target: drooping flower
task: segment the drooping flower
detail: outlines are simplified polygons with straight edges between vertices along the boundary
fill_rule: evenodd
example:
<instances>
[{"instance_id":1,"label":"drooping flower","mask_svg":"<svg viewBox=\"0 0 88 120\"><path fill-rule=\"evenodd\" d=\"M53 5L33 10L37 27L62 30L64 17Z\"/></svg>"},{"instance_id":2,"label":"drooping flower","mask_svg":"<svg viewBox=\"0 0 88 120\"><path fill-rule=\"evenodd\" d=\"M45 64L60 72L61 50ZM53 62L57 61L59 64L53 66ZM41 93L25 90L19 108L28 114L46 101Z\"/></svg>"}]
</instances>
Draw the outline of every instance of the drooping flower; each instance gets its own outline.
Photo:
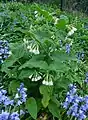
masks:
<instances>
[{"instance_id":1,"label":"drooping flower","mask_svg":"<svg viewBox=\"0 0 88 120\"><path fill-rule=\"evenodd\" d=\"M26 113L22 110L20 110L20 115L24 115Z\"/></svg>"},{"instance_id":2,"label":"drooping flower","mask_svg":"<svg viewBox=\"0 0 88 120\"><path fill-rule=\"evenodd\" d=\"M14 106L18 107L25 102L26 102L26 96L27 98L26 91L28 89L25 88L23 83L21 83L20 87L17 89L18 93L16 95L14 100L11 100L9 96L8 98L7 91L1 88L0 89L0 104L2 105L0 109L1 113L0 114L0 120L20 120L20 116L25 114L26 113L22 110L21 109L19 114L18 115L18 111L16 111Z\"/></svg>"},{"instance_id":3,"label":"drooping flower","mask_svg":"<svg viewBox=\"0 0 88 120\"><path fill-rule=\"evenodd\" d=\"M40 80L41 80L42 77L39 75L35 75L37 76L34 76L31 80L36 82Z\"/></svg>"},{"instance_id":4,"label":"drooping flower","mask_svg":"<svg viewBox=\"0 0 88 120\"><path fill-rule=\"evenodd\" d=\"M83 81L86 83L88 83L88 71L86 74L86 79Z\"/></svg>"},{"instance_id":5,"label":"drooping flower","mask_svg":"<svg viewBox=\"0 0 88 120\"><path fill-rule=\"evenodd\" d=\"M44 80L43 79L42 84L49 86L52 86L53 85L53 81L52 80L50 81Z\"/></svg>"},{"instance_id":6,"label":"drooping flower","mask_svg":"<svg viewBox=\"0 0 88 120\"><path fill-rule=\"evenodd\" d=\"M62 104L63 108L67 110L67 115L69 115L70 117L70 115L75 117L76 118L78 119L76 120L85 120L86 116L87 118L88 106L88 96L87 95L83 97L77 94L77 89L76 85L70 84L69 87L69 91L67 93L64 103Z\"/></svg>"},{"instance_id":7,"label":"drooping flower","mask_svg":"<svg viewBox=\"0 0 88 120\"><path fill-rule=\"evenodd\" d=\"M73 35L75 31L76 31L78 30L74 27L72 27L72 29L68 32L67 36L69 36Z\"/></svg>"},{"instance_id":8,"label":"drooping flower","mask_svg":"<svg viewBox=\"0 0 88 120\"><path fill-rule=\"evenodd\" d=\"M10 53L9 44L7 41L4 41L0 40L0 63L3 63L4 60L9 57Z\"/></svg>"},{"instance_id":9,"label":"drooping flower","mask_svg":"<svg viewBox=\"0 0 88 120\"><path fill-rule=\"evenodd\" d=\"M8 120L9 116L9 113L5 111L5 113L2 109L2 113L0 115L0 120Z\"/></svg>"},{"instance_id":10,"label":"drooping flower","mask_svg":"<svg viewBox=\"0 0 88 120\"><path fill-rule=\"evenodd\" d=\"M14 112L10 115L10 119L13 120L20 120L18 112Z\"/></svg>"},{"instance_id":11,"label":"drooping flower","mask_svg":"<svg viewBox=\"0 0 88 120\"><path fill-rule=\"evenodd\" d=\"M17 88L18 94L17 92L18 96L18 100L17 105L19 105L25 102L26 102L27 94L26 93L27 89L25 88L23 83L21 83L20 88ZM17 98L16 95L15 98Z\"/></svg>"},{"instance_id":12,"label":"drooping flower","mask_svg":"<svg viewBox=\"0 0 88 120\"><path fill-rule=\"evenodd\" d=\"M36 55L40 53L39 50L39 46L35 44L31 43L27 45L27 48L30 53L34 53Z\"/></svg>"},{"instance_id":13,"label":"drooping flower","mask_svg":"<svg viewBox=\"0 0 88 120\"><path fill-rule=\"evenodd\" d=\"M66 53L68 53L69 55L71 47L70 44L66 44L65 48L66 46Z\"/></svg>"}]
</instances>

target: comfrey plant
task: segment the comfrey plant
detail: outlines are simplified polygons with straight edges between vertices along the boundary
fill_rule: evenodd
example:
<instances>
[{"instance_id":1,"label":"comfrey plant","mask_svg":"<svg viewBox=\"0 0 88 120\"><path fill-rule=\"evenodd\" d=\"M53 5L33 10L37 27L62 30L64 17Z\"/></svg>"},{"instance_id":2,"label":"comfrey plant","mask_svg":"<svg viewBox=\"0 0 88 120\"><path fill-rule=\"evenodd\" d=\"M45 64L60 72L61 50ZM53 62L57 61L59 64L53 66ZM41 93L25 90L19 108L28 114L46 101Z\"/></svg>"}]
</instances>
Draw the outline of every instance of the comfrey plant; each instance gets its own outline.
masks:
<instances>
[{"instance_id":1,"label":"comfrey plant","mask_svg":"<svg viewBox=\"0 0 88 120\"><path fill-rule=\"evenodd\" d=\"M7 58L8 58L9 54L10 56L10 52L9 48L8 41L4 41L0 40L0 63L4 63L2 62Z\"/></svg>"},{"instance_id":2,"label":"comfrey plant","mask_svg":"<svg viewBox=\"0 0 88 120\"><path fill-rule=\"evenodd\" d=\"M85 120L88 116L88 95L87 94L83 95L85 94L81 95L77 93L80 93L78 92L79 90L76 85L72 84L70 84L69 87L69 91L67 93L66 98L64 103L62 104L63 108L65 108L67 112L67 115L72 117L72 119L79 120ZM86 74L86 78L84 82L84 83L86 86L87 88L88 86L87 87L88 81L88 73Z\"/></svg>"},{"instance_id":3,"label":"comfrey plant","mask_svg":"<svg viewBox=\"0 0 88 120\"><path fill-rule=\"evenodd\" d=\"M39 50L39 46L36 44L32 42L30 42L24 38L23 42L24 40L24 44L27 49L30 53L34 53L35 55L40 54Z\"/></svg>"},{"instance_id":4,"label":"comfrey plant","mask_svg":"<svg viewBox=\"0 0 88 120\"><path fill-rule=\"evenodd\" d=\"M22 82L19 88L17 88L17 92L18 91L14 99L12 101L7 95L7 91L2 89L0 91L0 107L1 105L0 110L0 120L20 120L21 115L25 114L23 110L19 109L22 104L26 102L26 96L27 98L26 91L28 89L24 88L24 84Z\"/></svg>"}]
</instances>

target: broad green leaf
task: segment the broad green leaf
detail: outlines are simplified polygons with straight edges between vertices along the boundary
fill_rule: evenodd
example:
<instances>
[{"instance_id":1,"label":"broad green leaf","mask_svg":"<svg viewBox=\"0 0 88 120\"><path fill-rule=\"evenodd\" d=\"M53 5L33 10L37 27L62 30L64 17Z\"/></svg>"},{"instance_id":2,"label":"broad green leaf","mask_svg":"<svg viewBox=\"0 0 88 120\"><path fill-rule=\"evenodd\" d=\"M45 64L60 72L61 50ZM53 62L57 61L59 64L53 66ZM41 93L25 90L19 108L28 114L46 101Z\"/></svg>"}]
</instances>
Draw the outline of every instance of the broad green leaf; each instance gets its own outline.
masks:
<instances>
[{"instance_id":1,"label":"broad green leaf","mask_svg":"<svg viewBox=\"0 0 88 120\"><path fill-rule=\"evenodd\" d=\"M17 59L18 59L24 56L25 52L25 49L23 44L21 43L17 44L16 42L13 49L12 47L12 52Z\"/></svg>"},{"instance_id":2,"label":"broad green leaf","mask_svg":"<svg viewBox=\"0 0 88 120\"><path fill-rule=\"evenodd\" d=\"M25 52L23 45L15 44L14 46L13 44L12 54L9 58L5 60L3 65L2 66L2 71L6 71L7 68L12 66L18 59L24 56Z\"/></svg>"},{"instance_id":3,"label":"broad green leaf","mask_svg":"<svg viewBox=\"0 0 88 120\"><path fill-rule=\"evenodd\" d=\"M63 71L67 69L67 66L63 63L58 60L59 61L56 61L52 62L49 66L49 70L59 71Z\"/></svg>"},{"instance_id":4,"label":"broad green leaf","mask_svg":"<svg viewBox=\"0 0 88 120\"><path fill-rule=\"evenodd\" d=\"M28 78L32 73L33 75L34 71L29 69L23 69L20 73L18 78L21 79Z\"/></svg>"},{"instance_id":5,"label":"broad green leaf","mask_svg":"<svg viewBox=\"0 0 88 120\"><path fill-rule=\"evenodd\" d=\"M39 98L36 100L37 104L37 111L39 112L41 110L42 106L41 99Z\"/></svg>"},{"instance_id":6,"label":"broad green leaf","mask_svg":"<svg viewBox=\"0 0 88 120\"><path fill-rule=\"evenodd\" d=\"M61 29L65 29L66 27L66 23L64 19L60 19L57 24L56 23L57 28Z\"/></svg>"},{"instance_id":7,"label":"broad green leaf","mask_svg":"<svg viewBox=\"0 0 88 120\"><path fill-rule=\"evenodd\" d=\"M76 62L77 58L76 57L71 55L64 52L59 51L55 51L52 55L52 59L56 61L62 62L68 60L75 60Z\"/></svg>"},{"instance_id":8,"label":"broad green leaf","mask_svg":"<svg viewBox=\"0 0 88 120\"><path fill-rule=\"evenodd\" d=\"M48 106L49 102L50 98L51 100L52 91L52 87L47 86L43 85L41 85L39 89L41 94L43 95L42 102L43 107L47 108L46 107Z\"/></svg>"},{"instance_id":9,"label":"broad green leaf","mask_svg":"<svg viewBox=\"0 0 88 120\"><path fill-rule=\"evenodd\" d=\"M47 69L48 67L47 63L45 61L39 60L41 61L34 59L36 60L33 59L31 59L25 63L21 66L20 65L19 70L23 69L24 68L34 68Z\"/></svg>"},{"instance_id":10,"label":"broad green leaf","mask_svg":"<svg viewBox=\"0 0 88 120\"><path fill-rule=\"evenodd\" d=\"M80 39L83 40L88 40L88 35L83 35L77 38L80 40Z\"/></svg>"},{"instance_id":11,"label":"broad green leaf","mask_svg":"<svg viewBox=\"0 0 88 120\"><path fill-rule=\"evenodd\" d=\"M52 101L51 100L48 106L49 111L51 112L53 116L59 118L60 116L60 111L58 106L56 105L58 104L56 104Z\"/></svg>"},{"instance_id":12,"label":"broad green leaf","mask_svg":"<svg viewBox=\"0 0 88 120\"><path fill-rule=\"evenodd\" d=\"M8 87L10 95L11 93L15 94L17 92L17 88L21 87L20 86L20 82L15 80L11 81Z\"/></svg>"},{"instance_id":13,"label":"broad green leaf","mask_svg":"<svg viewBox=\"0 0 88 120\"><path fill-rule=\"evenodd\" d=\"M37 5L35 6L37 10L37 11L41 13L46 19L46 20L51 21L53 18L51 14L47 11L41 8Z\"/></svg>"},{"instance_id":14,"label":"broad green leaf","mask_svg":"<svg viewBox=\"0 0 88 120\"><path fill-rule=\"evenodd\" d=\"M36 31L32 31L30 32L30 36L34 38L37 42L41 44L42 43L43 43L47 40L49 40L50 43L50 39L52 42L51 38L52 34L48 31L44 31L38 30Z\"/></svg>"},{"instance_id":15,"label":"broad green leaf","mask_svg":"<svg viewBox=\"0 0 88 120\"><path fill-rule=\"evenodd\" d=\"M71 79L66 78L63 76L64 77L60 79L60 77L56 82L56 88L62 88L66 89L71 82L73 82L73 80Z\"/></svg>"},{"instance_id":16,"label":"broad green leaf","mask_svg":"<svg viewBox=\"0 0 88 120\"><path fill-rule=\"evenodd\" d=\"M18 72L17 73L18 68L17 65L16 67L9 69L9 71L7 73L10 79L11 78L15 78L16 80L17 76Z\"/></svg>"},{"instance_id":17,"label":"broad green leaf","mask_svg":"<svg viewBox=\"0 0 88 120\"><path fill-rule=\"evenodd\" d=\"M32 118L36 119L37 117L37 107L36 100L32 97L28 99L26 103L26 108L31 116Z\"/></svg>"},{"instance_id":18,"label":"broad green leaf","mask_svg":"<svg viewBox=\"0 0 88 120\"><path fill-rule=\"evenodd\" d=\"M68 17L64 15L60 15L60 19L63 20L61 19L65 20L65 23L69 23L69 21Z\"/></svg>"},{"instance_id":19,"label":"broad green leaf","mask_svg":"<svg viewBox=\"0 0 88 120\"><path fill-rule=\"evenodd\" d=\"M3 71L7 71L5 70L8 69L8 67L11 67L17 60L17 58L13 55L12 55L7 59L5 60L3 65L2 66L1 70Z\"/></svg>"}]
</instances>

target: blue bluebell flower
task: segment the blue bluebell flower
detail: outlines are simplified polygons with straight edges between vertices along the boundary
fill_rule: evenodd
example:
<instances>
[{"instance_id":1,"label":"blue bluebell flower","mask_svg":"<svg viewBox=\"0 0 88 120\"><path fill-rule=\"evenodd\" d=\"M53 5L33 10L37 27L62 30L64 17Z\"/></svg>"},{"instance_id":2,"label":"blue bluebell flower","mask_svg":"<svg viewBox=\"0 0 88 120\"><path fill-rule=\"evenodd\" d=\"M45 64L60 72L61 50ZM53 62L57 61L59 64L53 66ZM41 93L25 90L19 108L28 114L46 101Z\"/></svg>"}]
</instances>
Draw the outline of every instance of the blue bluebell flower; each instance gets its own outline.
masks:
<instances>
[{"instance_id":1,"label":"blue bluebell flower","mask_svg":"<svg viewBox=\"0 0 88 120\"><path fill-rule=\"evenodd\" d=\"M85 120L85 119L87 116L86 117L85 112L79 109L78 114L79 112L78 116L78 120Z\"/></svg>"},{"instance_id":2,"label":"blue bluebell flower","mask_svg":"<svg viewBox=\"0 0 88 120\"><path fill-rule=\"evenodd\" d=\"M72 116L78 116L77 112L78 110L78 105L79 104L75 103L71 106L70 107L67 112L67 115L71 115L72 113Z\"/></svg>"},{"instance_id":3,"label":"blue bluebell flower","mask_svg":"<svg viewBox=\"0 0 88 120\"><path fill-rule=\"evenodd\" d=\"M66 53L68 53L69 55L71 47L70 44L66 44L65 48L66 46Z\"/></svg>"},{"instance_id":4,"label":"blue bluebell flower","mask_svg":"<svg viewBox=\"0 0 88 120\"><path fill-rule=\"evenodd\" d=\"M20 115L24 115L26 113L22 110L20 110Z\"/></svg>"},{"instance_id":5,"label":"blue bluebell flower","mask_svg":"<svg viewBox=\"0 0 88 120\"><path fill-rule=\"evenodd\" d=\"M2 111L2 113L0 115L0 120L8 120L9 117L9 113L7 112Z\"/></svg>"},{"instance_id":6,"label":"blue bluebell flower","mask_svg":"<svg viewBox=\"0 0 88 120\"><path fill-rule=\"evenodd\" d=\"M21 83L20 88L17 88L18 93L17 93L15 98L19 97L18 98L17 106L18 105L19 105L25 102L26 102L27 94L26 93L27 89L23 87L25 86L23 85L25 84Z\"/></svg>"},{"instance_id":7,"label":"blue bluebell flower","mask_svg":"<svg viewBox=\"0 0 88 120\"><path fill-rule=\"evenodd\" d=\"M20 120L19 115L17 112L13 112L10 116L10 119L13 120Z\"/></svg>"},{"instance_id":8,"label":"blue bluebell flower","mask_svg":"<svg viewBox=\"0 0 88 120\"><path fill-rule=\"evenodd\" d=\"M8 41L4 41L0 40L0 64L4 62L3 61L7 58L8 58L10 50L9 49L9 45Z\"/></svg>"},{"instance_id":9,"label":"blue bluebell flower","mask_svg":"<svg viewBox=\"0 0 88 120\"><path fill-rule=\"evenodd\" d=\"M88 83L88 71L86 74L86 79L83 81L86 83Z\"/></svg>"},{"instance_id":10,"label":"blue bluebell flower","mask_svg":"<svg viewBox=\"0 0 88 120\"><path fill-rule=\"evenodd\" d=\"M88 106L88 95L87 95L83 97L81 97L81 96L77 94L77 87L75 85L71 84L69 86L69 91L67 93L65 101L62 105L64 109L65 108L67 111L67 115L70 115L75 117L76 118L78 119L76 120L85 120L86 116L87 118ZM86 74L86 78L88 75L88 74Z\"/></svg>"},{"instance_id":11,"label":"blue bluebell flower","mask_svg":"<svg viewBox=\"0 0 88 120\"><path fill-rule=\"evenodd\" d=\"M83 52L79 52L77 53L77 57L78 61L85 59L84 58L84 54L85 56L84 50Z\"/></svg>"},{"instance_id":12,"label":"blue bluebell flower","mask_svg":"<svg viewBox=\"0 0 88 120\"><path fill-rule=\"evenodd\" d=\"M70 94L75 94L77 90L77 87L75 85L71 84L69 86L69 92L66 92Z\"/></svg>"},{"instance_id":13,"label":"blue bluebell flower","mask_svg":"<svg viewBox=\"0 0 88 120\"><path fill-rule=\"evenodd\" d=\"M65 101L62 105L63 105L63 108L68 109L69 105L71 105L67 102L69 101Z\"/></svg>"},{"instance_id":14,"label":"blue bluebell flower","mask_svg":"<svg viewBox=\"0 0 88 120\"><path fill-rule=\"evenodd\" d=\"M28 89L25 88L23 83L21 83L20 87L17 89L18 93L17 92L18 96L17 94L18 99L14 100L16 99L12 100L7 96L7 91L3 89L0 89L0 103L2 106L2 108L0 108L1 113L0 114L0 120L20 120L20 116L25 114L26 113L22 110L19 111L20 112L19 115L17 110L17 112L15 111L14 106L17 105L16 107L20 106L22 103L26 102L26 96L27 98L26 91ZM10 112L7 111L3 111L6 110L10 110L10 109L14 111L8 111ZM3 108L4 110L2 110Z\"/></svg>"},{"instance_id":15,"label":"blue bluebell flower","mask_svg":"<svg viewBox=\"0 0 88 120\"><path fill-rule=\"evenodd\" d=\"M84 55L85 55L83 51L81 54L82 61L84 59Z\"/></svg>"},{"instance_id":16,"label":"blue bluebell flower","mask_svg":"<svg viewBox=\"0 0 88 120\"><path fill-rule=\"evenodd\" d=\"M81 55L79 51L77 54L77 58L79 62L81 59Z\"/></svg>"},{"instance_id":17,"label":"blue bluebell flower","mask_svg":"<svg viewBox=\"0 0 88 120\"><path fill-rule=\"evenodd\" d=\"M67 93L64 103L62 104L63 108L65 108L67 111L67 115L70 115L75 117L76 118L78 119L76 120L85 120L86 116L87 118L88 108L88 95L87 95L83 97L81 97L81 96L77 94L77 89L76 85L70 84L69 87L69 91ZM88 73L86 73L86 77L88 77Z\"/></svg>"}]
</instances>

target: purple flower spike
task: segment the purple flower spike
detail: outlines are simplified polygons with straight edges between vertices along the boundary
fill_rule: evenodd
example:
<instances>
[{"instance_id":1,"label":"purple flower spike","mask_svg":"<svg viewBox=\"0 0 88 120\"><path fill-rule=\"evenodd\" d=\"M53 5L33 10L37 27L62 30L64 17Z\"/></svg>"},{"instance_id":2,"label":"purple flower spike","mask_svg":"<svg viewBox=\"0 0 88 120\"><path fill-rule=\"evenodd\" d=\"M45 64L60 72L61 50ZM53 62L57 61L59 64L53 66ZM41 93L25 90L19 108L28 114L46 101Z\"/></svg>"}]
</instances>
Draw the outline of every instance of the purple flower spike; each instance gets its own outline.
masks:
<instances>
[{"instance_id":1,"label":"purple flower spike","mask_svg":"<svg viewBox=\"0 0 88 120\"><path fill-rule=\"evenodd\" d=\"M77 94L77 87L75 85L71 84L69 86L69 91L67 93L66 99L65 100L63 104L62 103L63 109L64 107L67 111L67 115L70 116L72 116L78 120L85 120L87 118L88 114L87 115L88 111L88 95L87 95L83 97L81 97L81 96ZM88 73L87 72L86 77L88 77Z\"/></svg>"},{"instance_id":2,"label":"purple flower spike","mask_svg":"<svg viewBox=\"0 0 88 120\"><path fill-rule=\"evenodd\" d=\"M19 106L23 103L27 101L26 100L27 94L26 93L27 89L25 87L24 89L24 85L25 84L21 83L20 88L17 88L18 93L16 94L16 98L18 98L17 106L18 104Z\"/></svg>"},{"instance_id":3,"label":"purple flower spike","mask_svg":"<svg viewBox=\"0 0 88 120\"><path fill-rule=\"evenodd\" d=\"M0 120L8 120L9 114L8 112L1 111L3 112L0 114Z\"/></svg>"},{"instance_id":4,"label":"purple flower spike","mask_svg":"<svg viewBox=\"0 0 88 120\"><path fill-rule=\"evenodd\" d=\"M88 83L88 71L86 74L86 79L83 81L86 83Z\"/></svg>"},{"instance_id":5,"label":"purple flower spike","mask_svg":"<svg viewBox=\"0 0 88 120\"><path fill-rule=\"evenodd\" d=\"M0 40L0 64L3 63L4 60L7 59L10 54L9 45L8 46L8 41L4 41Z\"/></svg>"},{"instance_id":6,"label":"purple flower spike","mask_svg":"<svg viewBox=\"0 0 88 120\"><path fill-rule=\"evenodd\" d=\"M20 120L19 115L17 112L13 112L10 116L10 119L13 120Z\"/></svg>"},{"instance_id":7,"label":"purple flower spike","mask_svg":"<svg viewBox=\"0 0 88 120\"><path fill-rule=\"evenodd\" d=\"M66 53L68 53L69 55L70 51L70 44L66 44L65 48L66 46Z\"/></svg>"}]
</instances>

